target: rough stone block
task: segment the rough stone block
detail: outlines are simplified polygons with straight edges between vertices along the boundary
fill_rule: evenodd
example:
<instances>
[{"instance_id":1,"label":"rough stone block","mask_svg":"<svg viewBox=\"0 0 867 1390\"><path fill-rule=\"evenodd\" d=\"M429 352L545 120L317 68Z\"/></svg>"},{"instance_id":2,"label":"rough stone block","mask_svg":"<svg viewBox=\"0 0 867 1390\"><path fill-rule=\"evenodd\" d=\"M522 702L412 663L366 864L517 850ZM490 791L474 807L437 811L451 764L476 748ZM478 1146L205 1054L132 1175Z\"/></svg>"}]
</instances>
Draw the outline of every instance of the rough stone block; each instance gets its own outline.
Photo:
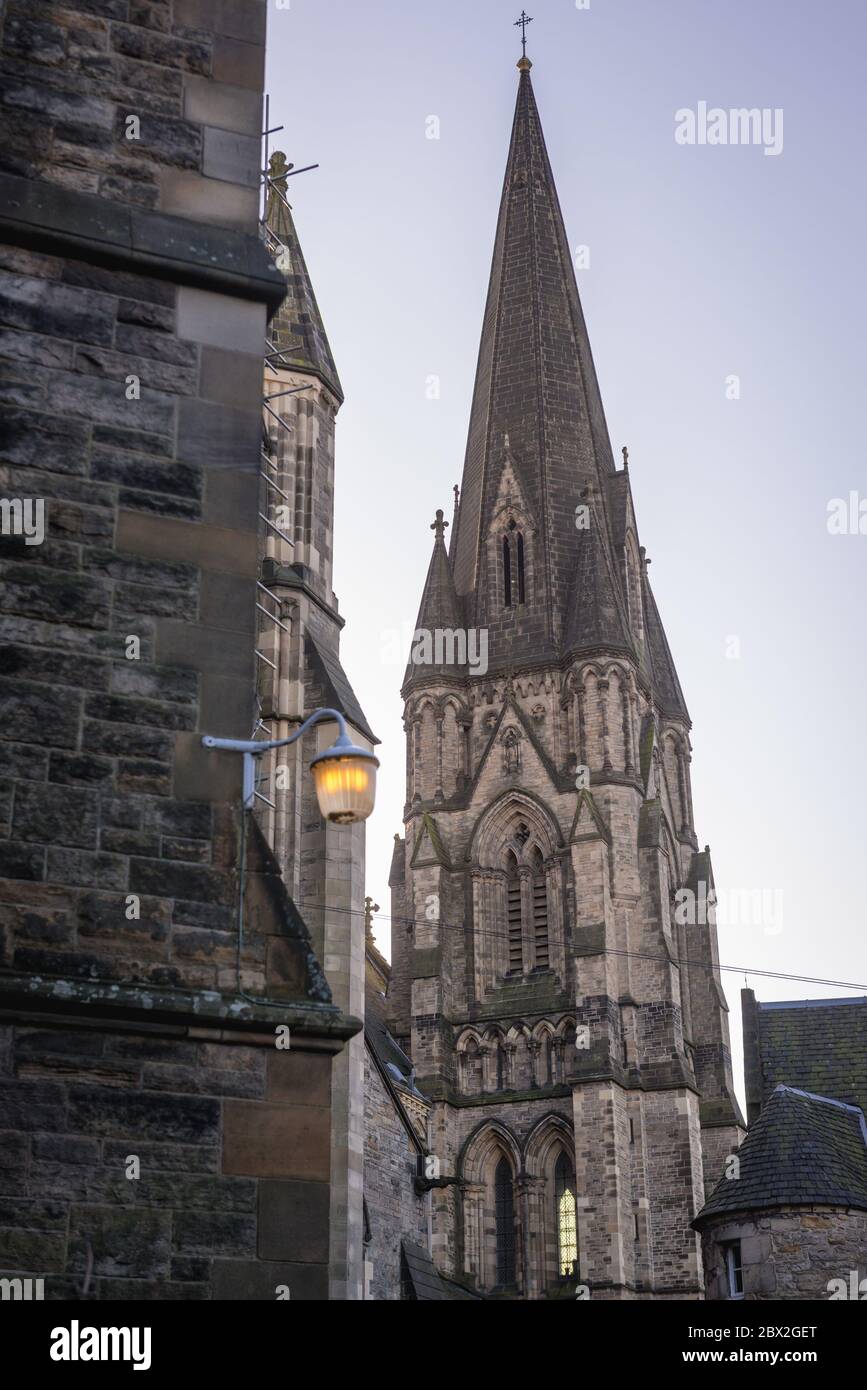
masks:
<instances>
[{"instance_id":1,"label":"rough stone block","mask_svg":"<svg viewBox=\"0 0 867 1390\"><path fill-rule=\"evenodd\" d=\"M235 1174L328 1182L330 1173L330 1112L316 1107L263 1104L255 1105L241 1101L226 1101L224 1109L224 1172Z\"/></svg>"},{"instance_id":2,"label":"rough stone block","mask_svg":"<svg viewBox=\"0 0 867 1390\"><path fill-rule=\"evenodd\" d=\"M261 1259L289 1261L295 1263L327 1263L329 1256L329 1186L324 1183L264 1181L259 1184L259 1233L258 1252Z\"/></svg>"}]
</instances>

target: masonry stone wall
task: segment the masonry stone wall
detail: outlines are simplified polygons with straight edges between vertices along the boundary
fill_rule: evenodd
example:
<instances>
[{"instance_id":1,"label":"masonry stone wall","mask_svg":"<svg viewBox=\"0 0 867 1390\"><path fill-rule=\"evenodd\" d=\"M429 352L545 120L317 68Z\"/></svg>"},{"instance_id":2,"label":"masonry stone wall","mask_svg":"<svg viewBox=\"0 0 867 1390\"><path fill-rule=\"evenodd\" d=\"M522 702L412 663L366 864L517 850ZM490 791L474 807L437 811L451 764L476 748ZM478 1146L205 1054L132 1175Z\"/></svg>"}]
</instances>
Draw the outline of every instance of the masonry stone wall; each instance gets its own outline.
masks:
<instances>
[{"instance_id":1,"label":"masonry stone wall","mask_svg":"<svg viewBox=\"0 0 867 1390\"><path fill-rule=\"evenodd\" d=\"M743 1297L747 1300L823 1300L835 1298L867 1300L867 1213L856 1210L817 1206L806 1208L791 1207L726 1216L708 1221L702 1232L702 1244L707 1283L705 1296L713 1301L729 1298L725 1253L725 1244L740 1240L743 1275Z\"/></svg>"},{"instance_id":2,"label":"masonry stone wall","mask_svg":"<svg viewBox=\"0 0 867 1390\"><path fill-rule=\"evenodd\" d=\"M365 1261L370 1275L365 1297L379 1301L398 1301L401 1296L401 1240L424 1247L428 1247L428 1209L430 1198L415 1192L418 1150L398 1116L393 1098L386 1088L368 1048L365 1052L365 1078L364 1190L369 1234L365 1247Z\"/></svg>"},{"instance_id":3,"label":"masonry stone wall","mask_svg":"<svg viewBox=\"0 0 867 1390\"><path fill-rule=\"evenodd\" d=\"M99 197L104 201L254 231L257 216L266 12L265 0L233 0L225 5L202 0L89 0L62 4L47 0L7 0L3 21L2 60L4 77L0 99L0 167L13 174Z\"/></svg>"},{"instance_id":4,"label":"masonry stone wall","mask_svg":"<svg viewBox=\"0 0 867 1390\"><path fill-rule=\"evenodd\" d=\"M248 739L255 714L263 336L285 284L256 236L265 0L83 0L69 4L9 2L0 19L0 406L0 497L45 502L45 536L40 545L5 524L0 550L0 1023L0 1151L3 1155L0 1272L46 1278L46 1297L274 1299L287 1286L293 1299L327 1297L332 1173L332 1060L360 1027L336 1007L307 931L254 820L240 811L241 759L202 748L202 734Z\"/></svg>"}]
</instances>

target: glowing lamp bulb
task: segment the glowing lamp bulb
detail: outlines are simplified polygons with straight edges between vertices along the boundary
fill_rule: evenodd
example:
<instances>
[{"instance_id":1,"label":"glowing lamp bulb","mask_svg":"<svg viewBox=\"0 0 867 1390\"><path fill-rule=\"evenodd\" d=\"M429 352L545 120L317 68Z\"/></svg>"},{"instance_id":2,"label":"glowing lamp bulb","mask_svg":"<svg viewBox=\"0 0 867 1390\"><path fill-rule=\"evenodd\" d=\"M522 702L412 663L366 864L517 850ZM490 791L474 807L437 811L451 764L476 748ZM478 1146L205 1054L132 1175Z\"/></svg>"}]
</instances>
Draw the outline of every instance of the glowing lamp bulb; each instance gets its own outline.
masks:
<instances>
[{"instance_id":1,"label":"glowing lamp bulb","mask_svg":"<svg viewBox=\"0 0 867 1390\"><path fill-rule=\"evenodd\" d=\"M332 823L344 825L366 820L374 809L376 786L376 771L380 764L372 753L353 745L345 735L338 738L335 744L314 759L311 768L321 814Z\"/></svg>"}]
</instances>

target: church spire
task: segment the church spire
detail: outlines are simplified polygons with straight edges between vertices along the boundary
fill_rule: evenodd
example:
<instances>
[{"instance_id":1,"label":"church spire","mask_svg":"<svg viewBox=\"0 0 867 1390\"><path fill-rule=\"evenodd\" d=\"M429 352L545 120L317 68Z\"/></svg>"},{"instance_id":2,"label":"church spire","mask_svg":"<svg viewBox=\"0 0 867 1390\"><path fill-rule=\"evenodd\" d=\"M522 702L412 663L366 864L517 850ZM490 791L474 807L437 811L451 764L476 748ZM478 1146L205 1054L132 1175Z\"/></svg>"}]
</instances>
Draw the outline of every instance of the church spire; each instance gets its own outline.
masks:
<instances>
[{"instance_id":1,"label":"church spire","mask_svg":"<svg viewBox=\"0 0 867 1390\"><path fill-rule=\"evenodd\" d=\"M531 81L530 60L522 56L516 107L498 222L479 356L461 491L460 515L451 549L457 594L476 594L485 580L489 536L497 514L504 439L508 434L517 483L538 525L539 554L534 559L537 598L544 594L543 625L548 645L556 646L564 629L575 560L575 512L582 491L589 483L603 500L606 492L604 482L615 467L564 224ZM600 509L601 545L611 545L604 500Z\"/></svg>"},{"instance_id":2,"label":"church spire","mask_svg":"<svg viewBox=\"0 0 867 1390\"><path fill-rule=\"evenodd\" d=\"M272 154L269 166L270 178L266 219L268 228L284 249L277 253L277 262L287 281L287 296L270 324L269 335L291 369L318 376L341 403L345 399L286 195L289 169L283 151Z\"/></svg>"},{"instance_id":3,"label":"church spire","mask_svg":"<svg viewBox=\"0 0 867 1390\"><path fill-rule=\"evenodd\" d=\"M450 647L448 653L443 650L442 633L454 633L464 628L460 602L456 596L445 540L445 533L449 526L440 508L430 529L435 533L434 546L413 638L413 643L404 678L403 693L407 693L411 682L419 681L423 683L437 677L455 677L463 674L463 669L448 658L453 655Z\"/></svg>"}]
</instances>

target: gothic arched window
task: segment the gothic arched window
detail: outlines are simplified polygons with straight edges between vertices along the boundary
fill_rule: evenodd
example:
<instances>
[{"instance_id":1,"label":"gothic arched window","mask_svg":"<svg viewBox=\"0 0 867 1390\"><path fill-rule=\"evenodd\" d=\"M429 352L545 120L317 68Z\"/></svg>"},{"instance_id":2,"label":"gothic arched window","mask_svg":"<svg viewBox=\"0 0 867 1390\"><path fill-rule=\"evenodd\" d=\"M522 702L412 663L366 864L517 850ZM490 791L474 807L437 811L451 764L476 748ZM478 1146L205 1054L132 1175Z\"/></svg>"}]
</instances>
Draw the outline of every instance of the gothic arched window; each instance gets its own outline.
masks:
<instances>
[{"instance_id":1,"label":"gothic arched window","mask_svg":"<svg viewBox=\"0 0 867 1390\"><path fill-rule=\"evenodd\" d=\"M565 1151L560 1154L555 1171L555 1221L558 1243L558 1270L560 1278L569 1278L576 1272L575 1263L578 1259L575 1182L573 1167Z\"/></svg>"},{"instance_id":2,"label":"gothic arched window","mask_svg":"<svg viewBox=\"0 0 867 1390\"><path fill-rule=\"evenodd\" d=\"M515 1241L514 1198L511 1166L504 1155L497 1164L494 1183L496 1255L496 1284L501 1287L513 1285L515 1281Z\"/></svg>"},{"instance_id":3,"label":"gothic arched window","mask_svg":"<svg viewBox=\"0 0 867 1390\"><path fill-rule=\"evenodd\" d=\"M517 536L517 575L518 603L523 604L525 600L525 581L524 558L524 544L523 535L519 532Z\"/></svg>"},{"instance_id":4,"label":"gothic arched window","mask_svg":"<svg viewBox=\"0 0 867 1390\"><path fill-rule=\"evenodd\" d=\"M515 520L508 522L508 528L502 540L504 605L507 609L515 604L521 605L525 602L526 592L525 567L525 544L522 532L518 530Z\"/></svg>"},{"instance_id":5,"label":"gothic arched window","mask_svg":"<svg viewBox=\"0 0 867 1390\"><path fill-rule=\"evenodd\" d=\"M531 866L533 871L532 894L533 933L536 969L548 969L549 960L547 888L543 857L538 847L534 847L531 856Z\"/></svg>"}]
</instances>

